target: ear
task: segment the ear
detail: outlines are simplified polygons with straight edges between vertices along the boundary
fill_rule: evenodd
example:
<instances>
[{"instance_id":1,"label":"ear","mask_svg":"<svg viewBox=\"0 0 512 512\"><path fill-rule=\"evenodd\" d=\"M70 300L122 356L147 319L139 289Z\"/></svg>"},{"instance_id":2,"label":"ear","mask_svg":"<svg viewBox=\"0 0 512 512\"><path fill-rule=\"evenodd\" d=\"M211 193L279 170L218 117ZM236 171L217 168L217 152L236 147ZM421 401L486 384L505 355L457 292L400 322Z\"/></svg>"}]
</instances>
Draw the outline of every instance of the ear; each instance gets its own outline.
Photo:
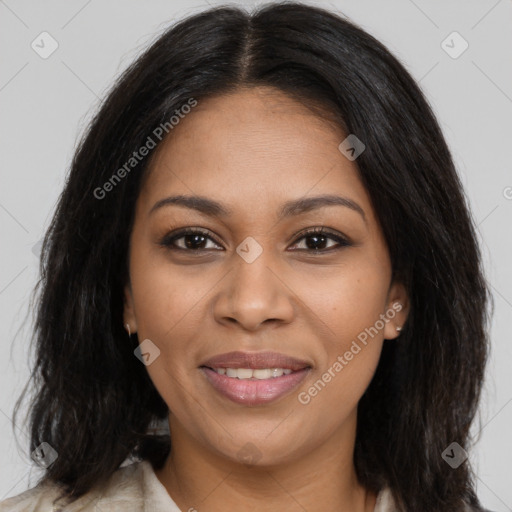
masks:
<instances>
[{"instance_id":1,"label":"ear","mask_svg":"<svg viewBox=\"0 0 512 512\"><path fill-rule=\"evenodd\" d=\"M401 333L397 328L398 326L402 330L408 316L410 308L409 299L407 292L403 284L395 281L391 286L388 295L388 303L387 303L385 315L388 319L384 328L384 339L396 339Z\"/></svg>"},{"instance_id":2,"label":"ear","mask_svg":"<svg viewBox=\"0 0 512 512\"><path fill-rule=\"evenodd\" d=\"M124 292L124 304L123 317L124 325L128 324L131 333L134 334L137 330L137 323L135 313L133 296L130 283L125 285Z\"/></svg>"}]
</instances>

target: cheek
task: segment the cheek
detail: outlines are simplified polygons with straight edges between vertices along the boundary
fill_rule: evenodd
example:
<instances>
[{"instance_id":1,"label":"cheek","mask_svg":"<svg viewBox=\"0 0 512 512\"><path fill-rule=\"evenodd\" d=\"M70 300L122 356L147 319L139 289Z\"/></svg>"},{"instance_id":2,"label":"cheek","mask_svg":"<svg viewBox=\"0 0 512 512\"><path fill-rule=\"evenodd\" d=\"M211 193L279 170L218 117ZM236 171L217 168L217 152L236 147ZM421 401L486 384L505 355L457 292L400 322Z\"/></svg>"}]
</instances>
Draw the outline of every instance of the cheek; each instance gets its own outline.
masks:
<instances>
[{"instance_id":1,"label":"cheek","mask_svg":"<svg viewBox=\"0 0 512 512\"><path fill-rule=\"evenodd\" d=\"M204 309L205 291L212 288L214 284L205 279L200 283L190 275L190 270L178 271L169 264L153 261L143 252L133 255L132 289L134 297L139 340L149 339L158 347L159 355L146 369L157 390L171 410L181 411L185 414L192 413L197 405L190 394L183 391L198 370L191 349L194 345L194 340L201 339L201 331L204 327L205 316Z\"/></svg>"},{"instance_id":2,"label":"cheek","mask_svg":"<svg viewBox=\"0 0 512 512\"><path fill-rule=\"evenodd\" d=\"M309 275L302 283L301 295L308 298L304 301L315 314L318 329L317 333L322 349L317 355L318 369L316 377L316 391L312 389L311 394L317 393L323 397L318 400L318 404L327 402L338 408L341 402L349 408L355 406L369 384L379 361L383 340L383 321L379 319L384 312L388 289L388 275L386 267L373 264L365 265L359 260L358 265L342 268L336 273L330 273L329 278L321 279L319 275L313 276ZM314 280L316 287L312 286Z\"/></svg>"},{"instance_id":3,"label":"cheek","mask_svg":"<svg viewBox=\"0 0 512 512\"><path fill-rule=\"evenodd\" d=\"M316 428L323 431L328 435L337 429L357 407L359 401L371 382L379 361L383 343L383 331L379 330L376 334L370 330L375 324L382 312L383 295L377 290L372 293L363 285L350 288L345 280L347 286L341 291L331 290L330 299L324 310L320 308L322 320L329 328L326 336L319 337L321 349L316 352L318 365L314 377L307 387L303 387L299 400L314 417L318 418ZM325 411L331 411L326 416Z\"/></svg>"},{"instance_id":4,"label":"cheek","mask_svg":"<svg viewBox=\"0 0 512 512\"><path fill-rule=\"evenodd\" d=\"M380 314L384 312L389 285L387 269L382 266L372 265L364 265L363 261L359 260L352 265L340 267L335 272L331 269L327 272L312 272L305 274L297 285L298 294L310 310L314 312L317 318L323 326L323 331L327 336L332 337L332 346L336 346L340 349L348 341L366 329L375 324Z\"/></svg>"},{"instance_id":5,"label":"cheek","mask_svg":"<svg viewBox=\"0 0 512 512\"><path fill-rule=\"evenodd\" d=\"M134 267L132 286L135 303L139 340L149 339L159 348L159 355L146 369L157 390L171 410L183 411L183 415L198 405L189 394L183 391L196 368L194 364L194 359L190 357L190 347L194 339L198 339L204 318L204 312L201 312L201 300L204 296L205 289L200 286L185 272L177 271L170 265L140 253L132 258Z\"/></svg>"},{"instance_id":6,"label":"cheek","mask_svg":"<svg viewBox=\"0 0 512 512\"><path fill-rule=\"evenodd\" d=\"M158 340L162 342L170 337L177 339L172 333L185 328L193 328L197 325L194 321L195 310L204 298L205 291L213 286L208 284L207 276L198 283L197 275L199 271L192 266L179 269L166 260L164 253L156 255L147 251L133 252L132 259L132 288L134 296L138 327L144 336Z\"/></svg>"},{"instance_id":7,"label":"cheek","mask_svg":"<svg viewBox=\"0 0 512 512\"><path fill-rule=\"evenodd\" d=\"M352 355L349 361L346 356L347 352L352 353L349 347L344 347L331 355L327 366L319 370L311 385L303 390L299 398L300 403L308 417L314 418L311 428L318 432L323 432L324 437L328 437L334 432L352 415L356 414L358 404L371 381L378 363L383 342L376 339L372 341L372 345L363 348L357 353Z\"/></svg>"}]
</instances>

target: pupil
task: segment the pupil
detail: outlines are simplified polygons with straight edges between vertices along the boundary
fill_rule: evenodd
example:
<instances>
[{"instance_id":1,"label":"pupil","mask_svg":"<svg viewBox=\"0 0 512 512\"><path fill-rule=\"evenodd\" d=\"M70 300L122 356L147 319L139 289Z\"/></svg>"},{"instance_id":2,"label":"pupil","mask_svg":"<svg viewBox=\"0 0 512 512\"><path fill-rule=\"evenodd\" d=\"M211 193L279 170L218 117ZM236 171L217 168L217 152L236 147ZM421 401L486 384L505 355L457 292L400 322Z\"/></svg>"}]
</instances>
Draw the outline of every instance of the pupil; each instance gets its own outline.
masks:
<instances>
[{"instance_id":1,"label":"pupil","mask_svg":"<svg viewBox=\"0 0 512 512\"><path fill-rule=\"evenodd\" d=\"M318 235L314 235L308 237L309 240L314 239L315 241L313 244L307 243L308 248L313 249L318 249L320 248L316 246L319 244L322 245L325 241L326 237L324 236ZM319 241L320 239L320 243Z\"/></svg>"},{"instance_id":2,"label":"pupil","mask_svg":"<svg viewBox=\"0 0 512 512\"><path fill-rule=\"evenodd\" d=\"M205 237L202 235L187 235L185 238L185 246L186 244L187 248L191 248L193 249L198 248L194 245L197 243L202 243L197 241L197 239L203 239L202 241L203 244ZM189 239L193 239L192 243Z\"/></svg>"}]
</instances>

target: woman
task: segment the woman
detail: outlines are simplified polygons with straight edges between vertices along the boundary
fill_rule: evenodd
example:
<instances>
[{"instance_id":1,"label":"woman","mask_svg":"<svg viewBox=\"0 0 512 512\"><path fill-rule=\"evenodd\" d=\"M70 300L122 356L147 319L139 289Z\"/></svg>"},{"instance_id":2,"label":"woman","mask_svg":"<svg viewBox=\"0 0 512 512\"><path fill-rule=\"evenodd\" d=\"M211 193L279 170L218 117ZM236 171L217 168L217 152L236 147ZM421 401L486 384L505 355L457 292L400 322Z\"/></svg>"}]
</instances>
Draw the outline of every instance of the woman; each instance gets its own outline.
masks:
<instances>
[{"instance_id":1,"label":"woman","mask_svg":"<svg viewBox=\"0 0 512 512\"><path fill-rule=\"evenodd\" d=\"M38 356L34 376L37 393L31 405L31 451L46 471L38 486L4 502L0 510L155 510L196 511L255 510L383 512L481 511L466 450L470 448L469 430L477 408L487 356L488 293L470 213L446 143L429 106L413 79L381 43L353 24L319 8L289 3L269 5L250 15L236 8L216 8L186 19L167 31L122 75L97 114L76 153L67 183L43 245L36 335ZM151 427L163 419L169 431L155 435Z\"/></svg>"}]
</instances>

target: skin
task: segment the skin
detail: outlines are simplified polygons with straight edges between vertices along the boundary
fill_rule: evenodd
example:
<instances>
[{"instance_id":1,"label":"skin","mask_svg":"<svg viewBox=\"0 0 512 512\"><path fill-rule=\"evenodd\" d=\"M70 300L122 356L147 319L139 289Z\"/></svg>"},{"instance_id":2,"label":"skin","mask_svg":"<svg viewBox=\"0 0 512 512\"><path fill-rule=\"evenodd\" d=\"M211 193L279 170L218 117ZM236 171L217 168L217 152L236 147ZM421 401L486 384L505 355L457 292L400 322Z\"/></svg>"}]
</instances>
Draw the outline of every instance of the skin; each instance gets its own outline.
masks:
<instances>
[{"instance_id":1,"label":"skin","mask_svg":"<svg viewBox=\"0 0 512 512\"><path fill-rule=\"evenodd\" d=\"M392 281L389 253L368 195L357 174L357 166L337 149L346 136L337 126L276 90L264 88L243 88L233 93L201 101L175 128L153 156L149 173L137 201L129 255L130 281L126 286L124 320L141 341L149 338L160 350L160 355L145 368L172 413L168 416L173 448L163 468L154 472L182 511L215 512L230 510L257 511L264 503L266 511L316 511L369 512L374 510L376 497L357 482L353 461L358 402L374 375L384 340L398 337L396 327L404 325L409 307L404 286ZM308 361L313 368L299 388L271 403L253 407L233 403L210 386L199 367L208 357L235 350L254 352L272 350ZM394 302L403 306L368 343L306 406L298 402L298 393L311 387L349 348L358 335L391 309ZM285 201L323 194L334 194L350 198L363 209L365 217L345 206L329 206L279 220L276 213ZM188 208L171 204L148 214L157 201L175 194L200 195L216 200L234 212L231 216L210 217ZM186 226L210 231L211 236L180 252L159 244L168 233ZM333 250L339 243L327 237L319 246L325 253L313 255L315 240L300 234L306 228L323 227L350 240L352 245ZM264 252L249 264L235 250L249 236L256 240ZM237 452L251 442L258 454L250 464L242 463ZM191 236L174 241L180 247L195 240Z\"/></svg>"}]
</instances>

